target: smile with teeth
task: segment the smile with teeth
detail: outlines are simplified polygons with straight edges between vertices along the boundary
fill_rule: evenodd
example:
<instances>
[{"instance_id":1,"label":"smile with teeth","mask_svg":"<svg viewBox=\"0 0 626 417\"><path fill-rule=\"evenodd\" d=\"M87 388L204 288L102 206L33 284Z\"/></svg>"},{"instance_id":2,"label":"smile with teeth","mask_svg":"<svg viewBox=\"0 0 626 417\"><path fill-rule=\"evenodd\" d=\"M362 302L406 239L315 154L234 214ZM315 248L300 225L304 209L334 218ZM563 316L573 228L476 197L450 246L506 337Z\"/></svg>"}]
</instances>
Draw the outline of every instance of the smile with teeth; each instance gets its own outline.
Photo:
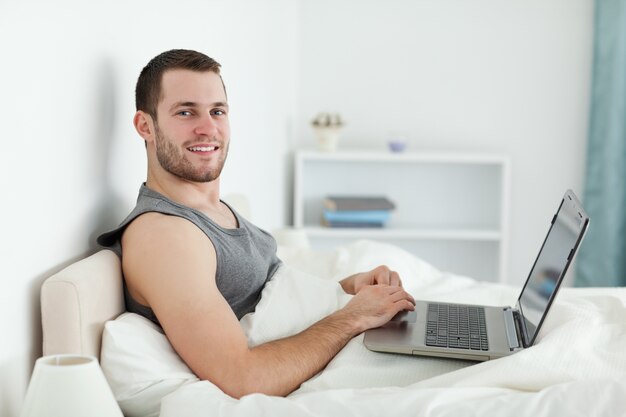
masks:
<instances>
[{"instance_id":1,"label":"smile with teeth","mask_svg":"<svg viewBox=\"0 0 626 417\"><path fill-rule=\"evenodd\" d=\"M188 148L187 149L193 152L208 152L216 150L218 148L215 146L193 146Z\"/></svg>"}]
</instances>

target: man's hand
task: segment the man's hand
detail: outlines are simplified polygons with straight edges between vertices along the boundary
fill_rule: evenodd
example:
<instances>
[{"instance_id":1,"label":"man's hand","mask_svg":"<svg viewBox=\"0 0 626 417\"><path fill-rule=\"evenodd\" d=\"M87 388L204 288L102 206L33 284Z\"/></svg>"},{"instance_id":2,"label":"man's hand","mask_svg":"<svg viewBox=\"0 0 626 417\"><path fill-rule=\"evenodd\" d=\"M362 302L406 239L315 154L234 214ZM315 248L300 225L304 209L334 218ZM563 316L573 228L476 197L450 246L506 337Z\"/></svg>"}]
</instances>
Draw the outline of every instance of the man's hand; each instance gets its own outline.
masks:
<instances>
[{"instance_id":1,"label":"man's hand","mask_svg":"<svg viewBox=\"0 0 626 417\"><path fill-rule=\"evenodd\" d=\"M395 287L402 287L402 283L398 273L389 269L386 265L382 265L370 271L355 274L340 281L341 286L347 294L357 295L364 287L375 285L385 285Z\"/></svg>"},{"instance_id":2,"label":"man's hand","mask_svg":"<svg viewBox=\"0 0 626 417\"><path fill-rule=\"evenodd\" d=\"M342 310L340 310L335 314L346 314L352 322L356 324L358 331L362 332L368 329L382 326L390 320L398 313L406 310L411 311L415 310L415 301L413 297L405 291L402 287L377 284L363 287Z\"/></svg>"},{"instance_id":3,"label":"man's hand","mask_svg":"<svg viewBox=\"0 0 626 417\"><path fill-rule=\"evenodd\" d=\"M340 283L345 292L356 296L343 308L335 314L346 315L350 321L356 325L360 332L373 328L381 326L386 323L398 313L407 310L412 312L415 308L415 299L403 289L401 280L397 272L391 270L386 266L382 265L370 271L355 274L341 281Z\"/></svg>"}]
</instances>

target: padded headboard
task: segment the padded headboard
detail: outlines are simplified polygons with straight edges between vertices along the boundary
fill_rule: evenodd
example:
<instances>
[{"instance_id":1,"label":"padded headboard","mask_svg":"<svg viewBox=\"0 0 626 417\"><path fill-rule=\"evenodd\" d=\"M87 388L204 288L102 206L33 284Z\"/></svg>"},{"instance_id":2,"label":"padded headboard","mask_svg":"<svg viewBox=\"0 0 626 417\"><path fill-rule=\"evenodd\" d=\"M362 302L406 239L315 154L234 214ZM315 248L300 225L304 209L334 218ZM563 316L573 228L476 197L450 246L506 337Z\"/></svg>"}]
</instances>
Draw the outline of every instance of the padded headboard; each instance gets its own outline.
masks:
<instances>
[{"instance_id":1,"label":"padded headboard","mask_svg":"<svg viewBox=\"0 0 626 417\"><path fill-rule=\"evenodd\" d=\"M113 319L124 311L121 264L116 254L108 250L101 250L93 255L74 263L44 281L41 291L42 326L43 334L43 355L64 353L88 354L99 358L102 332L106 321Z\"/></svg>"}]
</instances>

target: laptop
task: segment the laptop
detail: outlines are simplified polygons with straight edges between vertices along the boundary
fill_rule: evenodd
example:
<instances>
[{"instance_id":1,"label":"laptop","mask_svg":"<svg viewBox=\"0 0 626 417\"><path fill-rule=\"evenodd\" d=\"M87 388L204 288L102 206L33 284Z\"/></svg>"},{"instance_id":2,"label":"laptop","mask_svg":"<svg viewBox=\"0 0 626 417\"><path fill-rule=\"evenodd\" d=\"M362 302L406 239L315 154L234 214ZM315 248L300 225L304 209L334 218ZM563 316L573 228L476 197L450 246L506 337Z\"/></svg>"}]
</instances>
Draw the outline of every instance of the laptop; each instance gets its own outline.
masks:
<instances>
[{"instance_id":1,"label":"laptop","mask_svg":"<svg viewBox=\"0 0 626 417\"><path fill-rule=\"evenodd\" d=\"M401 312L384 326L366 331L364 338L365 347L373 351L485 361L506 356L533 345L569 266L575 255L589 224L589 219L577 197L571 190L567 190L551 223L550 228L523 288L514 307L502 307L417 301L414 312Z\"/></svg>"}]
</instances>

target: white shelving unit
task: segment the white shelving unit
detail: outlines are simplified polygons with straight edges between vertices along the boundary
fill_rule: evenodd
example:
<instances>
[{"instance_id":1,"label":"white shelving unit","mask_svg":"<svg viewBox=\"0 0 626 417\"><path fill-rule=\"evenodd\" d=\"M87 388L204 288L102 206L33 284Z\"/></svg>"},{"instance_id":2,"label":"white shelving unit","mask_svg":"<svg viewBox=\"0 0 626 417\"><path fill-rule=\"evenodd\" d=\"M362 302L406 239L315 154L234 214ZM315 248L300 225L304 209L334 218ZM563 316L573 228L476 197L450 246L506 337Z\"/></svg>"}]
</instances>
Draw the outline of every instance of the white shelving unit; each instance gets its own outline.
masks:
<instances>
[{"instance_id":1,"label":"white shelving unit","mask_svg":"<svg viewBox=\"0 0 626 417\"><path fill-rule=\"evenodd\" d=\"M504 282L508 236L508 222L510 187L510 163L507 157L499 155L435 153L407 153L397 154L366 151L323 153L312 151L300 151L295 154L294 226L305 231L315 248L329 248L358 239L371 239L393 243L421 257L441 269L493 282ZM321 226L324 198L330 195L384 195L397 205L386 228L376 229L332 228Z\"/></svg>"}]
</instances>

